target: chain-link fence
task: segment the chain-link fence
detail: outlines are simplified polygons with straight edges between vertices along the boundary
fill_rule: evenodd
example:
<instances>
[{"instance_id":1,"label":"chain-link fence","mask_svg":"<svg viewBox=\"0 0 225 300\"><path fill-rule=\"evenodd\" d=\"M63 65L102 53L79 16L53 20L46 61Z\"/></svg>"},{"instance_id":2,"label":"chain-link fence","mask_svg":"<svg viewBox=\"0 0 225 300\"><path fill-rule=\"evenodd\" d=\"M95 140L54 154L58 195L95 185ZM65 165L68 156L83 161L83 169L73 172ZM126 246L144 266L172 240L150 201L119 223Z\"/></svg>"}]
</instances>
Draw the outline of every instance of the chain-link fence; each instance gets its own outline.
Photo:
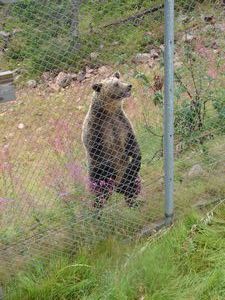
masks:
<instances>
[{"instance_id":1,"label":"chain-link fence","mask_svg":"<svg viewBox=\"0 0 225 300\"><path fill-rule=\"evenodd\" d=\"M164 215L163 148L164 6L162 1L49 1L17 1L11 4L0 4L0 70L12 70L17 87L17 102L1 104L0 109L1 126L0 179L1 242L0 257L3 278L22 268L35 257L43 259L63 253L75 254L80 245L91 245L112 235L122 238L131 239L144 234L151 224L159 220ZM176 215L186 213L192 205L210 199L218 200L224 196L224 150L225 98L223 85L225 68L224 53L224 5L219 1L182 1L175 1L175 89L174 93L175 135L175 197Z\"/></svg>"}]
</instances>

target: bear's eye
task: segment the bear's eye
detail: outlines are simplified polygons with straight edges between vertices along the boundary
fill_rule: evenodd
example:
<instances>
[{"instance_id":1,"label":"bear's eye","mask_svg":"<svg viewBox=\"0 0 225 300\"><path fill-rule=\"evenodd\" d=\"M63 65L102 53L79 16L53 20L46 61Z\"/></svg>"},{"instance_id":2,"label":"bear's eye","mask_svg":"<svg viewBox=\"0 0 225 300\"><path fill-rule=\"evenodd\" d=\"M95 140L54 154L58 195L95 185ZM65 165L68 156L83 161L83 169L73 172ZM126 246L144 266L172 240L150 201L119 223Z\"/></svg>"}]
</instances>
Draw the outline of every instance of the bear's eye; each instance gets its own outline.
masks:
<instances>
[{"instance_id":1,"label":"bear's eye","mask_svg":"<svg viewBox=\"0 0 225 300\"><path fill-rule=\"evenodd\" d=\"M115 85L113 86L118 87L119 85L119 83L117 82L113 84Z\"/></svg>"}]
</instances>

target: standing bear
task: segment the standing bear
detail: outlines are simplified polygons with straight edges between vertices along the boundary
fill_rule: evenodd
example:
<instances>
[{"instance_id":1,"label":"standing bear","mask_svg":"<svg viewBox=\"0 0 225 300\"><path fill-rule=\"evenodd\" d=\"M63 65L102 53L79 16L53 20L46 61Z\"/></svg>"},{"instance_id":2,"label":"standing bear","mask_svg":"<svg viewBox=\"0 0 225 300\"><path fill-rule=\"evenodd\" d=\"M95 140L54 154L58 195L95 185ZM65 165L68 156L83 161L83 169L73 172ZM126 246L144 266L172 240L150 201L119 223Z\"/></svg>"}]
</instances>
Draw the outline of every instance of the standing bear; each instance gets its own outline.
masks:
<instances>
[{"instance_id":1,"label":"standing bear","mask_svg":"<svg viewBox=\"0 0 225 300\"><path fill-rule=\"evenodd\" d=\"M131 95L132 85L121 81L119 72L116 72L113 76L93 85L94 95L88 112L84 121L82 133L82 140L86 151L88 163L89 171L90 188L95 197L94 205L97 209L102 208L109 197L114 191L124 195L126 203L131 207L136 206L137 202L135 200L140 192L140 180L139 173L141 165L141 154L140 149L131 124L123 109L123 99Z\"/></svg>"}]
</instances>

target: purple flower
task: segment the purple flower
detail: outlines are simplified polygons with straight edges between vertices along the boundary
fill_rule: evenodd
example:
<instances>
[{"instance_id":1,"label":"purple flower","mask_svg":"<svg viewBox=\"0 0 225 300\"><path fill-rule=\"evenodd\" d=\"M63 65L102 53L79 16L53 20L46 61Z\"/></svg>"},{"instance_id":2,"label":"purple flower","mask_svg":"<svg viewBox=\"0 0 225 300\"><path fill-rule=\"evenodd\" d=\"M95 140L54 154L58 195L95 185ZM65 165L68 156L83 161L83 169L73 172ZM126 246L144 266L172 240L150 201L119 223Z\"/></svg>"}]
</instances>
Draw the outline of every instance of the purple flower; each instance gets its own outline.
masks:
<instances>
[{"instance_id":1,"label":"purple flower","mask_svg":"<svg viewBox=\"0 0 225 300\"><path fill-rule=\"evenodd\" d=\"M108 190L109 193L112 193L115 186L114 180L111 178L109 179L103 180L99 180L91 181L89 185L90 189L91 192L96 193L101 193L105 191L106 190Z\"/></svg>"}]
</instances>

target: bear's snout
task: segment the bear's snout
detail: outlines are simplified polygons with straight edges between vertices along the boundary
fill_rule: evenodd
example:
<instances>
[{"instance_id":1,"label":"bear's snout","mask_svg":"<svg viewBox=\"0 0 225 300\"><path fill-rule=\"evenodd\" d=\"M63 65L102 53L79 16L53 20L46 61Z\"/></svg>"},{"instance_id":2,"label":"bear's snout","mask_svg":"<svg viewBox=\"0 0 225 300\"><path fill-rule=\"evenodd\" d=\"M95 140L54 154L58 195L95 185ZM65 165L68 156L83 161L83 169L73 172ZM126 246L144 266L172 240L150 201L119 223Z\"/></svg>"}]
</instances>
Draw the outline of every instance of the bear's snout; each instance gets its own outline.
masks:
<instances>
[{"instance_id":1,"label":"bear's snout","mask_svg":"<svg viewBox=\"0 0 225 300\"><path fill-rule=\"evenodd\" d=\"M132 87L132 84L129 84L128 86L128 90L131 91Z\"/></svg>"}]
</instances>

